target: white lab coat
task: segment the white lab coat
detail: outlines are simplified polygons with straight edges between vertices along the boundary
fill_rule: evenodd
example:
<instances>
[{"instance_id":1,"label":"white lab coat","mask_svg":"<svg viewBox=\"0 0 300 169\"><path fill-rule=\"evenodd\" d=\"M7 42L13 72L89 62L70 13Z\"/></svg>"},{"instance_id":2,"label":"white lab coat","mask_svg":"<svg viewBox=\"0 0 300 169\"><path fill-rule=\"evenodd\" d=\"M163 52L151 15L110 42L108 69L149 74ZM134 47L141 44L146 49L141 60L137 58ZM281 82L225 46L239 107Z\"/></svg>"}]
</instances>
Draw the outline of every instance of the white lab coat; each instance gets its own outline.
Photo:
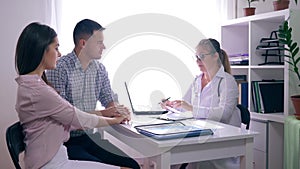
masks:
<instances>
[{"instance_id":1,"label":"white lab coat","mask_svg":"<svg viewBox=\"0 0 300 169\"><path fill-rule=\"evenodd\" d=\"M241 126L241 119L240 110L236 107L238 100L238 94L239 96L237 84L233 76L225 72L223 66L221 66L217 73L209 83L204 87L201 92L202 85L201 87L201 78L203 75L203 73L196 77L193 83L183 98L187 102L193 105L193 114L195 119L202 118L206 118L212 120L221 122L227 124L233 125L239 127Z\"/></svg>"}]
</instances>

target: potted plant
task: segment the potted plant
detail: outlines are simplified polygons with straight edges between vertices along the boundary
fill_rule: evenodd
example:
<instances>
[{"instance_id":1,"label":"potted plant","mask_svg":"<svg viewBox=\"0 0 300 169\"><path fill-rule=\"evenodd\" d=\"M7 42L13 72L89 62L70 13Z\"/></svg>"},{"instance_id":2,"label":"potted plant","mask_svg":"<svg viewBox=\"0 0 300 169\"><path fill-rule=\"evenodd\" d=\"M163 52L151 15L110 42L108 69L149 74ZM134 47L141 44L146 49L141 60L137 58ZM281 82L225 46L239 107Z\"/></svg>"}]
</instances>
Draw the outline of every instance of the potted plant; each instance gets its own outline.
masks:
<instances>
[{"instance_id":1,"label":"potted plant","mask_svg":"<svg viewBox=\"0 0 300 169\"><path fill-rule=\"evenodd\" d=\"M287 9L289 6L289 2L291 1L287 0L275 0L277 1L273 1L273 6L275 11L280 10ZM295 1L297 5L297 0L295 0Z\"/></svg>"},{"instance_id":2,"label":"potted plant","mask_svg":"<svg viewBox=\"0 0 300 169\"><path fill-rule=\"evenodd\" d=\"M297 85L300 87L300 74L299 65L298 67L300 60L300 55L298 55L299 51L299 47L297 43L293 40L292 33L293 30L291 26L290 27L288 21L285 21L279 26L278 35L280 43L285 45L284 51L285 50L286 51L284 54L284 56L288 58L286 61L290 65L290 69L289 70L295 73L297 80L299 81ZM300 116L300 95L292 95L291 98L296 114L297 117ZM295 1L297 5L297 0L295 0Z\"/></svg>"},{"instance_id":3,"label":"potted plant","mask_svg":"<svg viewBox=\"0 0 300 169\"><path fill-rule=\"evenodd\" d=\"M251 7L251 3L255 1L260 1L258 0L247 0L248 4L248 7L242 9L244 9L244 15L247 16L254 15L255 14L255 10L256 8L255 7Z\"/></svg>"}]
</instances>

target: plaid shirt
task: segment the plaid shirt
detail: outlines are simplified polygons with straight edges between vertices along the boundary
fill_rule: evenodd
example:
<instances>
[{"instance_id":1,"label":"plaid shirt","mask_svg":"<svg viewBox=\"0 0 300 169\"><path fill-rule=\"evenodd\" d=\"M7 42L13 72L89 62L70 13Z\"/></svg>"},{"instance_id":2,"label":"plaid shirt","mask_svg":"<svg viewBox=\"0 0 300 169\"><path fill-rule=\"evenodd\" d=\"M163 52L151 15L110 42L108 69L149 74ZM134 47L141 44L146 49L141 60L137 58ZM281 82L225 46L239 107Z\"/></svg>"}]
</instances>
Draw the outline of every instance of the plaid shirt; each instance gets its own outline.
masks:
<instances>
[{"instance_id":1,"label":"plaid shirt","mask_svg":"<svg viewBox=\"0 0 300 169\"><path fill-rule=\"evenodd\" d=\"M108 74L103 64L95 60L91 61L86 70L84 71L79 60L74 51L65 56L61 57L58 61L56 69L52 70L48 70L46 73L48 80L54 87L59 93L59 94L73 105L79 109L86 112L95 111L97 101L100 101L103 106L107 107L109 103L113 102L116 98L111 88L110 81L108 77Z\"/></svg>"}]
</instances>

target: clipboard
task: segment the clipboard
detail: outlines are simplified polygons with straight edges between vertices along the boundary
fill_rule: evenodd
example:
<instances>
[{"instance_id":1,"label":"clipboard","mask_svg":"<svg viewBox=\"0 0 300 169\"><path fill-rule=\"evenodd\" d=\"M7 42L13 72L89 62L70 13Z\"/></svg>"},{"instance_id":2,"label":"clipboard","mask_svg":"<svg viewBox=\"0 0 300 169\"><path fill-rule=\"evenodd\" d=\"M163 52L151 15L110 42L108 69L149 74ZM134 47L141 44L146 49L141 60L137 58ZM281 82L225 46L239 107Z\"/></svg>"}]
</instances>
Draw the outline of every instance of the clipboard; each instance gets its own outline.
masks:
<instances>
[{"instance_id":1,"label":"clipboard","mask_svg":"<svg viewBox=\"0 0 300 169\"><path fill-rule=\"evenodd\" d=\"M157 124L141 125L133 127L139 132L139 133L157 140L161 140L176 139L181 138L194 137L208 135L213 135L213 131L210 129L205 129L194 126L192 126L186 125L180 122L174 122L172 123L163 123Z\"/></svg>"}]
</instances>

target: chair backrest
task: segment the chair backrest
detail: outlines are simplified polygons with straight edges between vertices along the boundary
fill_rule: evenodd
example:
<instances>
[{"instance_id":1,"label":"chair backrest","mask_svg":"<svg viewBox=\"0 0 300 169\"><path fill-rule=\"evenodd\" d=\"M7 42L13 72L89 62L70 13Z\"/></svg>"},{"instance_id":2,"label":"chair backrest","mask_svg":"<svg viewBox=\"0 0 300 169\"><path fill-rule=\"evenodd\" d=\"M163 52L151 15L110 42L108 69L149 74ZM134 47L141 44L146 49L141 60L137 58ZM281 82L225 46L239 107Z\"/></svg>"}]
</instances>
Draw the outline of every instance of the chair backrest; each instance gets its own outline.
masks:
<instances>
[{"instance_id":1,"label":"chair backrest","mask_svg":"<svg viewBox=\"0 0 300 169\"><path fill-rule=\"evenodd\" d=\"M23 152L25 149L24 136L23 129L20 123L21 122L17 122L7 128L6 133L6 141L9 152L14 164L16 169L21 169L19 162L19 154Z\"/></svg>"},{"instance_id":2,"label":"chair backrest","mask_svg":"<svg viewBox=\"0 0 300 169\"><path fill-rule=\"evenodd\" d=\"M238 104L237 106L239 109L241 113L241 119L242 123L246 125L246 129L248 130L250 126L250 113L247 107L243 106L242 104ZM220 97L220 85L223 78L220 78L218 85L218 97Z\"/></svg>"},{"instance_id":3,"label":"chair backrest","mask_svg":"<svg viewBox=\"0 0 300 169\"><path fill-rule=\"evenodd\" d=\"M248 130L250 125L250 113L248 109L249 108L247 108L244 106L240 104L239 104L236 106L240 109L241 115L241 119L242 123L246 125L246 129Z\"/></svg>"}]
</instances>

